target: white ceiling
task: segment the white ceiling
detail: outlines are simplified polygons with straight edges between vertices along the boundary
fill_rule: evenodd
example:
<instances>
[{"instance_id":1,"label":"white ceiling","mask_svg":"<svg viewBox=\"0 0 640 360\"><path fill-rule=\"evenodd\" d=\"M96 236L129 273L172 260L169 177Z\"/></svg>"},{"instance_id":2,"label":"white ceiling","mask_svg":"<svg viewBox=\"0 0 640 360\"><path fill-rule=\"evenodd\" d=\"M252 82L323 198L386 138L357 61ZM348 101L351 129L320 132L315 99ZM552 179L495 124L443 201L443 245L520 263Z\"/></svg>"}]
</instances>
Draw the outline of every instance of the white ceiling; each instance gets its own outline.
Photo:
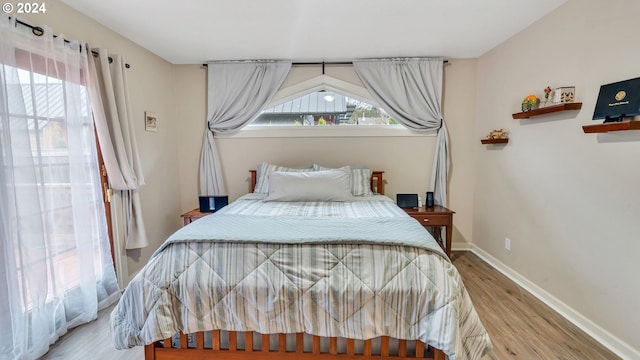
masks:
<instances>
[{"instance_id":1,"label":"white ceiling","mask_svg":"<svg viewBox=\"0 0 640 360\"><path fill-rule=\"evenodd\" d=\"M213 60L258 59L290 59L296 61L336 61L363 58L421 56L443 56L447 58L473 58L478 57L558 7L568 0L261 0L186 0L178 1L156 0L60 0L63 2L168 61L175 64L197 64Z\"/></svg>"}]
</instances>

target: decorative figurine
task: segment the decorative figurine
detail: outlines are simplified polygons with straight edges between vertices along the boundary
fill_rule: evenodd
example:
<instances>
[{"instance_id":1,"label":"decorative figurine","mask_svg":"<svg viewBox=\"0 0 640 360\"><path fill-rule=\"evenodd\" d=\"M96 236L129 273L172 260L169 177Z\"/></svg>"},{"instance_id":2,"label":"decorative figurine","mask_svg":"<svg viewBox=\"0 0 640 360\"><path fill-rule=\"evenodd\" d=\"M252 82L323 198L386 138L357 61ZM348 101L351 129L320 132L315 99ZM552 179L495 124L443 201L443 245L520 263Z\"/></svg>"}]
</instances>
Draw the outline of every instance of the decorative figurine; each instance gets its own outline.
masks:
<instances>
[{"instance_id":1,"label":"decorative figurine","mask_svg":"<svg viewBox=\"0 0 640 360\"><path fill-rule=\"evenodd\" d=\"M489 132L486 139L507 139L508 137L508 132L501 128L499 129L494 130L490 132Z\"/></svg>"},{"instance_id":2,"label":"decorative figurine","mask_svg":"<svg viewBox=\"0 0 640 360\"><path fill-rule=\"evenodd\" d=\"M529 111L538 107L540 101L534 94L528 96L522 101L522 105L521 108L523 112L525 112Z\"/></svg>"}]
</instances>

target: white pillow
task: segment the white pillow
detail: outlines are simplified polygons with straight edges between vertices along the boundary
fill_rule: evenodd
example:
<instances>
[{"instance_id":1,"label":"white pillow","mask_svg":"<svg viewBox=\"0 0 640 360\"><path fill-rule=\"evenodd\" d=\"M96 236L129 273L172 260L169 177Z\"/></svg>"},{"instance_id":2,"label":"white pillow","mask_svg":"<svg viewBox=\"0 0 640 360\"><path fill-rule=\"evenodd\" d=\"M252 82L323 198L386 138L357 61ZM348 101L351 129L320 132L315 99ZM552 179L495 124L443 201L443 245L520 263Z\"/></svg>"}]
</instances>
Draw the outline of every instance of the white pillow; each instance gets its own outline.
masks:
<instances>
[{"instance_id":1,"label":"white pillow","mask_svg":"<svg viewBox=\"0 0 640 360\"><path fill-rule=\"evenodd\" d=\"M371 184L372 170L366 167L358 167L350 166L351 170L351 182L350 186L352 195L355 196L372 196ZM314 164L313 166L316 171L321 170L326 170L331 169L318 164Z\"/></svg>"},{"instance_id":2,"label":"white pillow","mask_svg":"<svg viewBox=\"0 0 640 360\"><path fill-rule=\"evenodd\" d=\"M272 164L264 162L257 166L256 176L257 175L255 188L253 193L260 193L267 194L269 189L269 185L268 180L269 174L274 171L287 172L309 172L314 171L313 166L310 166L302 168L291 168Z\"/></svg>"},{"instance_id":3,"label":"white pillow","mask_svg":"<svg viewBox=\"0 0 640 360\"><path fill-rule=\"evenodd\" d=\"M349 167L331 170L310 172L283 172L275 171L270 173L268 178L269 186L269 192L264 201L347 201L351 200L350 182L351 174Z\"/></svg>"}]
</instances>

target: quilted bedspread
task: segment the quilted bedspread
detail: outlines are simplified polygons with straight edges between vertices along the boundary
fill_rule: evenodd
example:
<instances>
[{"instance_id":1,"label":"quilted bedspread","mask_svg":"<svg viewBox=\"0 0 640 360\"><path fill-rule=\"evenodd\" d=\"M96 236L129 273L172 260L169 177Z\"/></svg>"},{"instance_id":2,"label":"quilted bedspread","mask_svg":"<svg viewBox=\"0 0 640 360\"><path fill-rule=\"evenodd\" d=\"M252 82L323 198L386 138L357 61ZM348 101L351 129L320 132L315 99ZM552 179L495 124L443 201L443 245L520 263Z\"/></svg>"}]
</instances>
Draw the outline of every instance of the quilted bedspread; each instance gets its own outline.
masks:
<instances>
[{"instance_id":1,"label":"quilted bedspread","mask_svg":"<svg viewBox=\"0 0 640 360\"><path fill-rule=\"evenodd\" d=\"M284 203L265 202L251 193L214 214L203 218L179 230L168 239L130 283L111 315L111 331L116 348L130 348L170 337L180 330L186 333L216 329L265 333L306 333L319 336L369 339L385 335L400 339L420 340L444 351L450 359L479 359L492 345L475 311L457 271L428 232L387 198L379 196L351 202Z\"/></svg>"}]
</instances>

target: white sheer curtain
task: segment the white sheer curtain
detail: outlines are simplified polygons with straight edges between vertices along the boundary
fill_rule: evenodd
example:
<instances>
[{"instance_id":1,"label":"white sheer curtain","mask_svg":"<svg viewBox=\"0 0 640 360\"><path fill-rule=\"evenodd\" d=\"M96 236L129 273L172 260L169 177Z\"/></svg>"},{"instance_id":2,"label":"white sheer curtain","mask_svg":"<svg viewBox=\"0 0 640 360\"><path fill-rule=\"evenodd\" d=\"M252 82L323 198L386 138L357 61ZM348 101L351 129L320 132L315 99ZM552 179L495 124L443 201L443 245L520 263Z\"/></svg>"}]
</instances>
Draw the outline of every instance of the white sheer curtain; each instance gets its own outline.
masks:
<instances>
[{"instance_id":1,"label":"white sheer curtain","mask_svg":"<svg viewBox=\"0 0 640 360\"><path fill-rule=\"evenodd\" d=\"M65 45L62 34L54 39L51 30L45 27L43 36L35 36L29 28L15 24L15 20L0 14L0 168L0 337L0 359L34 359L45 353L53 342L70 328L96 318L98 309L111 305L120 295L110 254L107 227L102 200L93 123L86 89L87 59L75 41Z\"/></svg>"},{"instance_id":2,"label":"white sheer curtain","mask_svg":"<svg viewBox=\"0 0 640 360\"><path fill-rule=\"evenodd\" d=\"M122 198L125 223L125 249L143 248L149 246L143 218L139 192L139 188L145 184L135 136L135 132L132 120L126 73L125 63L120 55L109 55L106 49L93 49L99 55L88 57L89 65L89 92L99 141L110 184L113 189L121 192Z\"/></svg>"},{"instance_id":3,"label":"white sheer curtain","mask_svg":"<svg viewBox=\"0 0 640 360\"><path fill-rule=\"evenodd\" d=\"M430 187L434 190L435 203L446 207L448 173L450 165L447 129L442 114L443 58L403 58L401 59L382 59L353 61L354 69L369 92L380 105L386 111L397 121L407 127L416 131L438 131L436 148Z\"/></svg>"},{"instance_id":4,"label":"white sheer curtain","mask_svg":"<svg viewBox=\"0 0 640 360\"><path fill-rule=\"evenodd\" d=\"M225 195L225 187L214 137L214 133L231 134L238 131L252 120L271 100L285 79L291 67L291 61L264 61L213 62L208 64L208 105L207 128L204 134L202 152L200 163L200 195Z\"/></svg>"}]
</instances>

